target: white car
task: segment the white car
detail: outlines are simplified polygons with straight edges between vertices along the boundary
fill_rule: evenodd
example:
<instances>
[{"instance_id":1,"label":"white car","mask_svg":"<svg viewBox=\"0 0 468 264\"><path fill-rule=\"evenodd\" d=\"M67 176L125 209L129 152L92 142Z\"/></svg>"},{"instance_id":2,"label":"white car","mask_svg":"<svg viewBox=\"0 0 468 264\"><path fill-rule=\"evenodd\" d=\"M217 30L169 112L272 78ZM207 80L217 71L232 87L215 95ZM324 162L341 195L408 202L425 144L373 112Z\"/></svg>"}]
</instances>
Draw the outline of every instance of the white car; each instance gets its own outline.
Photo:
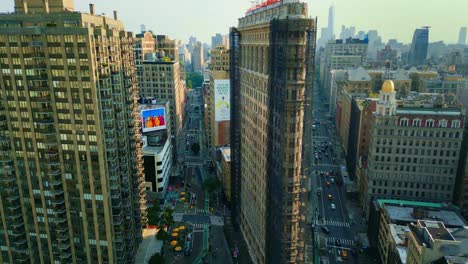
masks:
<instances>
[{"instance_id":1,"label":"white car","mask_svg":"<svg viewBox=\"0 0 468 264\"><path fill-rule=\"evenodd\" d=\"M335 210L336 208L335 204L332 203L331 205L331 209Z\"/></svg>"}]
</instances>

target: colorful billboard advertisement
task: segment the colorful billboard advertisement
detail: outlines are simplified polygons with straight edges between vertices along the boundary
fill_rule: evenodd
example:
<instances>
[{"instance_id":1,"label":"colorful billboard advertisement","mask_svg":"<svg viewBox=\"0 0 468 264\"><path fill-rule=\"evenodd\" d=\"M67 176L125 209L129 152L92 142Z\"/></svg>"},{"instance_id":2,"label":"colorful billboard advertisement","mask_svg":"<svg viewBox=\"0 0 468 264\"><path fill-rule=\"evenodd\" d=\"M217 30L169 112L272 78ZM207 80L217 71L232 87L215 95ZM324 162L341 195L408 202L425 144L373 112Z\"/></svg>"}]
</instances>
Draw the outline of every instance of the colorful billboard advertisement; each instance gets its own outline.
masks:
<instances>
[{"instance_id":1,"label":"colorful billboard advertisement","mask_svg":"<svg viewBox=\"0 0 468 264\"><path fill-rule=\"evenodd\" d=\"M222 79L220 80L216 80L214 81L215 113L215 121L229 121L230 119L230 80L228 79Z\"/></svg>"},{"instance_id":2,"label":"colorful billboard advertisement","mask_svg":"<svg viewBox=\"0 0 468 264\"><path fill-rule=\"evenodd\" d=\"M142 110L141 114L142 122L142 132L148 132L155 131L163 129L166 129L166 125L165 108L161 107L160 108L156 108L152 109Z\"/></svg>"}]
</instances>

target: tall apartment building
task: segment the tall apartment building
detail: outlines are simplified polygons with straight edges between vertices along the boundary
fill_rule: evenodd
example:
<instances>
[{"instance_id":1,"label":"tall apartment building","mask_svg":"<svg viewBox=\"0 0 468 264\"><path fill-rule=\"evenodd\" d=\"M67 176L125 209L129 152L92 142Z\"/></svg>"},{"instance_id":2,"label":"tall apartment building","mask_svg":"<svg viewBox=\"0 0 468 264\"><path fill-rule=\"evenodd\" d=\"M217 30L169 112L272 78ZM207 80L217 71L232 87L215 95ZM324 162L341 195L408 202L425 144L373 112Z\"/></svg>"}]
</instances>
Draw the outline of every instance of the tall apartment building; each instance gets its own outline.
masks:
<instances>
[{"instance_id":1,"label":"tall apartment building","mask_svg":"<svg viewBox=\"0 0 468 264\"><path fill-rule=\"evenodd\" d=\"M211 51L210 80L210 90L206 108L209 124L207 125L208 145L209 148L215 148L220 146L229 144L230 140L230 89L229 50L224 46L217 46L217 48Z\"/></svg>"},{"instance_id":2,"label":"tall apartment building","mask_svg":"<svg viewBox=\"0 0 468 264\"><path fill-rule=\"evenodd\" d=\"M140 67L137 67L140 93L140 97L145 98L151 98L156 99L157 102L170 102L170 111L169 113L171 121L171 134L173 139L176 140L180 135L182 129L184 116L185 99L186 95L184 83L180 79L180 65L178 60L173 60L165 56L164 52L159 52L157 53L151 53L147 54L145 59Z\"/></svg>"},{"instance_id":3,"label":"tall apartment building","mask_svg":"<svg viewBox=\"0 0 468 264\"><path fill-rule=\"evenodd\" d=\"M368 42L367 40L351 39L343 40L339 39L335 40L329 41L326 46L324 59L321 61L320 70L320 80L323 93L327 99L326 105L327 103L332 110L336 93L333 93L332 87L332 70L337 69L350 69L365 65L367 60L367 54Z\"/></svg>"},{"instance_id":4,"label":"tall apartment building","mask_svg":"<svg viewBox=\"0 0 468 264\"><path fill-rule=\"evenodd\" d=\"M232 198L241 208L233 208L234 216L239 212L241 230L246 240L254 263L304 263L310 260L312 252L306 250L306 244L311 243L311 234L306 224L310 219L308 198L309 190L308 181L310 164L312 83L316 27L315 21L307 17L307 4L294 0L284 0L267 2L247 11L246 15L239 19L239 27L231 29L231 113L231 168Z\"/></svg>"},{"instance_id":5,"label":"tall apartment building","mask_svg":"<svg viewBox=\"0 0 468 264\"><path fill-rule=\"evenodd\" d=\"M371 129L371 141L369 151L367 168L363 169L359 182L368 191L363 194L362 201L365 208L371 200L379 198L400 198L410 200L441 202L452 202L457 167L463 135L465 116L464 108L452 97L438 94L423 94L412 96L408 100L396 101L395 96L396 92L392 81L388 80L383 84L373 121Z\"/></svg>"},{"instance_id":6,"label":"tall apartment building","mask_svg":"<svg viewBox=\"0 0 468 264\"><path fill-rule=\"evenodd\" d=\"M144 176L137 103L138 92L134 71L133 36L124 30L124 24L117 20L116 11L113 19L94 14L94 5L90 5L90 14L73 11L74 5L72 0L43 1L39 0L15 0L15 13L0 15L0 126L0 222L0 263L132 263L141 238L142 226L146 225Z\"/></svg>"},{"instance_id":7,"label":"tall apartment building","mask_svg":"<svg viewBox=\"0 0 468 264\"><path fill-rule=\"evenodd\" d=\"M205 59L204 48L201 42L195 42L197 43L193 46L193 50L191 55L192 63L192 71L202 73L204 62L205 64Z\"/></svg>"},{"instance_id":8,"label":"tall apartment building","mask_svg":"<svg viewBox=\"0 0 468 264\"><path fill-rule=\"evenodd\" d=\"M136 35L134 52L135 50L135 64L137 68L141 67L142 64L145 59L146 54L154 53L156 50L156 40L151 32L143 32L140 34Z\"/></svg>"}]
</instances>

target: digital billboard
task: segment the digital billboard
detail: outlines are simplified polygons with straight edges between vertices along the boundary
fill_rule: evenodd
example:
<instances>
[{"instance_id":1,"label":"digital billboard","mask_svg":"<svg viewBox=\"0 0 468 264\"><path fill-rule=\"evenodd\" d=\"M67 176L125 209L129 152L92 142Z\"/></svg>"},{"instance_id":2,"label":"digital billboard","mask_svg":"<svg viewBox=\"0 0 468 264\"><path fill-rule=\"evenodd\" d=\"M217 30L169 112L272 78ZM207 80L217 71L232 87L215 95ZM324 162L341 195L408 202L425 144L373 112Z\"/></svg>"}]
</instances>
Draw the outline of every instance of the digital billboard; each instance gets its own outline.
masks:
<instances>
[{"instance_id":1,"label":"digital billboard","mask_svg":"<svg viewBox=\"0 0 468 264\"><path fill-rule=\"evenodd\" d=\"M215 121L229 121L230 119L230 80L228 79L224 79L220 80L216 80L215 79L214 84L215 110Z\"/></svg>"},{"instance_id":2,"label":"digital billboard","mask_svg":"<svg viewBox=\"0 0 468 264\"><path fill-rule=\"evenodd\" d=\"M141 114L142 122L142 132L148 132L160 130L166 128L166 124L165 109L164 107L159 107L161 108L156 108L152 109L142 110Z\"/></svg>"}]
</instances>

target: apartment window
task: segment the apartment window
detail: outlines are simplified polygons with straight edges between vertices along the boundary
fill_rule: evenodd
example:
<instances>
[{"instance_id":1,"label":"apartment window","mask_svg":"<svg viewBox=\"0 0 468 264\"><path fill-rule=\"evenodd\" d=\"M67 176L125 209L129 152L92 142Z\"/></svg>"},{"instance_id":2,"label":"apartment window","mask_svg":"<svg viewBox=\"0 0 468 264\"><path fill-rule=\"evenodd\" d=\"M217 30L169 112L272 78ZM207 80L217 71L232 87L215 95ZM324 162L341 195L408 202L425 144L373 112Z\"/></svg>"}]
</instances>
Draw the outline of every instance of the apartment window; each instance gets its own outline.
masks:
<instances>
[{"instance_id":1,"label":"apartment window","mask_svg":"<svg viewBox=\"0 0 468 264\"><path fill-rule=\"evenodd\" d=\"M432 119L428 119L426 122L426 127L434 127L434 120Z\"/></svg>"},{"instance_id":2,"label":"apartment window","mask_svg":"<svg viewBox=\"0 0 468 264\"><path fill-rule=\"evenodd\" d=\"M460 128L460 120L453 120L451 124L451 128Z\"/></svg>"},{"instance_id":3,"label":"apartment window","mask_svg":"<svg viewBox=\"0 0 468 264\"><path fill-rule=\"evenodd\" d=\"M443 119L444 120L440 120L439 123L439 128L446 128L447 126L447 120Z\"/></svg>"},{"instance_id":4,"label":"apartment window","mask_svg":"<svg viewBox=\"0 0 468 264\"><path fill-rule=\"evenodd\" d=\"M414 119L413 122L413 126L418 127L422 126L421 125L421 119Z\"/></svg>"},{"instance_id":5,"label":"apartment window","mask_svg":"<svg viewBox=\"0 0 468 264\"><path fill-rule=\"evenodd\" d=\"M408 121L410 121L406 118L404 118L400 120L400 126L408 126Z\"/></svg>"}]
</instances>

